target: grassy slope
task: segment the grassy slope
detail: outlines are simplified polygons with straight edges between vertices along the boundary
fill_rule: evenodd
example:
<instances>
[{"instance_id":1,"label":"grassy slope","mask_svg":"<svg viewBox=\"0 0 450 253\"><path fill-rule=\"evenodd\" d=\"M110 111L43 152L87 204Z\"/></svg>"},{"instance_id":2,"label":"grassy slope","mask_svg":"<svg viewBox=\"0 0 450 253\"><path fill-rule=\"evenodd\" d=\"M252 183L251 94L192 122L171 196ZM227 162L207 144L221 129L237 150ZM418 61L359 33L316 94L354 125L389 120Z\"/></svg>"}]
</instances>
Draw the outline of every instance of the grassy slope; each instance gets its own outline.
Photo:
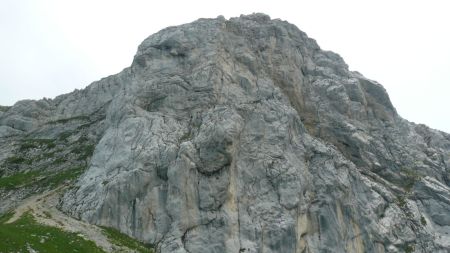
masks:
<instances>
[{"instance_id":1,"label":"grassy slope","mask_svg":"<svg viewBox=\"0 0 450 253\"><path fill-rule=\"evenodd\" d=\"M96 246L94 242L86 240L74 233L69 233L54 227L45 226L37 223L33 218L31 214L27 213L15 222L8 224L4 223L12 216L10 214L0 218L0 252L29 252L28 247L40 252L56 253L65 252L69 253L74 252L88 252L97 253L104 252L103 250Z\"/></svg>"},{"instance_id":2,"label":"grassy slope","mask_svg":"<svg viewBox=\"0 0 450 253\"><path fill-rule=\"evenodd\" d=\"M134 250L139 253L152 253L154 252L151 245L146 245L114 229L106 227L103 227L104 234L108 237L109 241L115 244L116 245L124 246L130 249Z\"/></svg>"},{"instance_id":3,"label":"grassy slope","mask_svg":"<svg viewBox=\"0 0 450 253\"><path fill-rule=\"evenodd\" d=\"M46 187L55 188L65 182L70 181L75 179L82 174L85 168L81 166L77 166L69 169L51 174L44 172L33 171L29 172L20 172L7 177L0 178L0 189L5 188L3 189L10 190L17 189L22 187L26 187L34 185Z\"/></svg>"},{"instance_id":4,"label":"grassy slope","mask_svg":"<svg viewBox=\"0 0 450 253\"><path fill-rule=\"evenodd\" d=\"M11 191L28 188L37 189L39 192L46 189L53 189L64 183L72 182L76 179L85 171L88 159L92 156L95 146L89 139L82 135L74 140L75 132L65 132L55 139L24 139L19 142L13 156L6 158L1 165L17 172L0 178L0 191ZM58 228L38 224L29 210L16 221L10 224L5 223L12 215L11 213L0 217L0 253L7 252L28 252L30 247L38 252L105 252L93 242L84 239L76 233L68 233ZM142 253L150 253L154 252L151 245L146 245L116 230L109 228L103 228L103 232L110 242L116 246L123 247ZM48 167L61 168L57 170L48 170ZM60 122L55 123L66 123L65 119Z\"/></svg>"}]
</instances>

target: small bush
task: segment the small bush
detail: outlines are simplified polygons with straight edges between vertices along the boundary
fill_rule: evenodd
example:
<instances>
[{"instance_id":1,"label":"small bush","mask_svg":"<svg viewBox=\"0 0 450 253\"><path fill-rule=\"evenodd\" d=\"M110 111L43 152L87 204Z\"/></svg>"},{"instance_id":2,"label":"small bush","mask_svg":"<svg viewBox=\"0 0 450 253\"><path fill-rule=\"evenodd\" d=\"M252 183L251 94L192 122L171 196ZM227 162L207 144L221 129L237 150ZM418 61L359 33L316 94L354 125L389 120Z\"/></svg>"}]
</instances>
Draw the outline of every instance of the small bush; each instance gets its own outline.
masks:
<instances>
[{"instance_id":1,"label":"small bush","mask_svg":"<svg viewBox=\"0 0 450 253\"><path fill-rule=\"evenodd\" d=\"M422 225L424 226L428 225L427 224L426 220L424 216L421 216L420 220Z\"/></svg>"},{"instance_id":2,"label":"small bush","mask_svg":"<svg viewBox=\"0 0 450 253\"><path fill-rule=\"evenodd\" d=\"M414 252L415 248L415 246L413 245L406 245L404 249L405 251L405 253L410 253Z\"/></svg>"},{"instance_id":3,"label":"small bush","mask_svg":"<svg viewBox=\"0 0 450 253\"><path fill-rule=\"evenodd\" d=\"M397 203L400 208L405 208L407 204L407 202L404 196L401 196L397 197Z\"/></svg>"},{"instance_id":4,"label":"small bush","mask_svg":"<svg viewBox=\"0 0 450 253\"><path fill-rule=\"evenodd\" d=\"M402 168L401 171L404 175L404 177L403 186L406 191L410 192L416 183L417 182L421 180L422 176L422 175L418 173L414 170L409 168Z\"/></svg>"}]
</instances>

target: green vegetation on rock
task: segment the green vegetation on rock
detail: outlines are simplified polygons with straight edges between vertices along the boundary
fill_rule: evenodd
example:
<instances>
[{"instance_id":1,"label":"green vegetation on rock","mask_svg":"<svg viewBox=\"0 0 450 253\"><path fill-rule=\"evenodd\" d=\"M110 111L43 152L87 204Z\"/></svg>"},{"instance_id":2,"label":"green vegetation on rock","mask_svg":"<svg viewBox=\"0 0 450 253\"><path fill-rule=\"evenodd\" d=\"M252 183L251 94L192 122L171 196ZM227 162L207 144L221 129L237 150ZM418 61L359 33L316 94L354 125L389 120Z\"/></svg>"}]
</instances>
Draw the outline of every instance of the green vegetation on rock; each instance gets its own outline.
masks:
<instances>
[{"instance_id":1,"label":"green vegetation on rock","mask_svg":"<svg viewBox=\"0 0 450 253\"><path fill-rule=\"evenodd\" d=\"M0 112L4 112L8 111L11 107L12 106L1 106L0 104Z\"/></svg>"},{"instance_id":2,"label":"green vegetation on rock","mask_svg":"<svg viewBox=\"0 0 450 253\"><path fill-rule=\"evenodd\" d=\"M107 236L111 243L116 244L114 245L124 246L133 250L140 253L153 253L154 251L152 245L148 245L134 239L125 234L122 233L115 229L107 227L102 227L105 235Z\"/></svg>"},{"instance_id":3,"label":"green vegetation on rock","mask_svg":"<svg viewBox=\"0 0 450 253\"><path fill-rule=\"evenodd\" d=\"M421 174L414 170L409 168L403 168L402 167L401 172L405 177L403 182L403 186L406 191L410 192L416 183L417 182L421 180L422 176Z\"/></svg>"},{"instance_id":4,"label":"green vegetation on rock","mask_svg":"<svg viewBox=\"0 0 450 253\"><path fill-rule=\"evenodd\" d=\"M0 224L2 224L6 222L12 218L14 214L14 212L9 212L7 213L6 213L0 216Z\"/></svg>"},{"instance_id":5,"label":"green vegetation on rock","mask_svg":"<svg viewBox=\"0 0 450 253\"><path fill-rule=\"evenodd\" d=\"M422 225L424 226L428 225L427 224L426 220L424 216L423 217L422 215L420 220Z\"/></svg>"},{"instance_id":6,"label":"green vegetation on rock","mask_svg":"<svg viewBox=\"0 0 450 253\"><path fill-rule=\"evenodd\" d=\"M39 175L39 172L35 171L31 171L33 172L22 172L18 173L5 177L0 178L0 189L2 188L10 190L10 189L14 189L20 187L27 186L33 183Z\"/></svg>"},{"instance_id":7,"label":"green vegetation on rock","mask_svg":"<svg viewBox=\"0 0 450 253\"><path fill-rule=\"evenodd\" d=\"M415 248L414 245L406 245L404 249L405 251L405 253L410 253L414 252Z\"/></svg>"},{"instance_id":8,"label":"green vegetation on rock","mask_svg":"<svg viewBox=\"0 0 450 253\"><path fill-rule=\"evenodd\" d=\"M80 166L72 168L71 169L62 171L51 175L43 181L44 183L52 188L55 188L60 185L66 181L71 181L77 178L84 172L85 168L86 167Z\"/></svg>"},{"instance_id":9,"label":"green vegetation on rock","mask_svg":"<svg viewBox=\"0 0 450 253\"><path fill-rule=\"evenodd\" d=\"M55 141L54 139L25 139L21 144L19 150L23 152L24 151L35 148L40 148L44 147L48 149L54 148L56 146Z\"/></svg>"},{"instance_id":10,"label":"green vegetation on rock","mask_svg":"<svg viewBox=\"0 0 450 253\"><path fill-rule=\"evenodd\" d=\"M67 159L63 157L58 157L60 158L55 159L52 164L53 165L60 165L65 163L66 161L67 163Z\"/></svg>"},{"instance_id":11,"label":"green vegetation on rock","mask_svg":"<svg viewBox=\"0 0 450 253\"><path fill-rule=\"evenodd\" d=\"M41 160L50 159L54 157L56 153L57 152L49 152L47 153L43 153L41 156L37 157L36 161L37 160Z\"/></svg>"},{"instance_id":12,"label":"green vegetation on rock","mask_svg":"<svg viewBox=\"0 0 450 253\"><path fill-rule=\"evenodd\" d=\"M79 120L81 121L85 120L83 121L89 120L89 117L84 115L79 115L81 116L77 116L68 118L59 119L54 121L47 122L50 124L63 124L68 122L71 121Z\"/></svg>"},{"instance_id":13,"label":"green vegetation on rock","mask_svg":"<svg viewBox=\"0 0 450 253\"><path fill-rule=\"evenodd\" d=\"M66 232L57 228L43 225L36 222L30 213L26 213L15 222L8 224L4 223L13 215L10 213L0 218L0 252L35 252L58 253L63 252L67 253L76 252L87 252L98 253L105 252L93 242L85 239L78 234Z\"/></svg>"},{"instance_id":14,"label":"green vegetation on rock","mask_svg":"<svg viewBox=\"0 0 450 253\"><path fill-rule=\"evenodd\" d=\"M72 149L72 153L74 153L78 155L78 160L85 160L90 157L91 157L94 151L95 147L95 145L89 144L86 144L75 147L76 148Z\"/></svg>"},{"instance_id":15,"label":"green vegetation on rock","mask_svg":"<svg viewBox=\"0 0 450 253\"><path fill-rule=\"evenodd\" d=\"M21 156L13 156L5 159L5 164L14 165L19 165L23 164L30 165L32 162L32 160L27 159Z\"/></svg>"},{"instance_id":16,"label":"green vegetation on rock","mask_svg":"<svg viewBox=\"0 0 450 253\"><path fill-rule=\"evenodd\" d=\"M0 188L10 190L19 188L24 187L35 186L55 188L63 183L67 181L71 181L77 178L84 172L85 168L84 166L77 166L67 170L61 171L55 173L40 171L21 172L5 177L0 178Z\"/></svg>"},{"instance_id":17,"label":"green vegetation on rock","mask_svg":"<svg viewBox=\"0 0 450 253\"><path fill-rule=\"evenodd\" d=\"M67 131L62 133L58 136L58 137L59 140L63 141L67 141L67 140L73 133L69 131Z\"/></svg>"},{"instance_id":18,"label":"green vegetation on rock","mask_svg":"<svg viewBox=\"0 0 450 253\"><path fill-rule=\"evenodd\" d=\"M404 196L398 196L396 201L397 205L401 208L405 208L407 205L407 201Z\"/></svg>"}]
</instances>

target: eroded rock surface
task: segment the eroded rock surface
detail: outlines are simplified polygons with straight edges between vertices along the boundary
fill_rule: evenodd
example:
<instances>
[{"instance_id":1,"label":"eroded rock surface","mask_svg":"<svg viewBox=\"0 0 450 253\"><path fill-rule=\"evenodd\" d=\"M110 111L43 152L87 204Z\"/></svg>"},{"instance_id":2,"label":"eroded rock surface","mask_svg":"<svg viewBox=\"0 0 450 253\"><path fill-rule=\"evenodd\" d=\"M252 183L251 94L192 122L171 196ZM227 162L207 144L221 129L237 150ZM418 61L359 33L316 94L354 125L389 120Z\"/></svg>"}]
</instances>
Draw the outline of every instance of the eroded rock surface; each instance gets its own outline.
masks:
<instances>
[{"instance_id":1,"label":"eroded rock surface","mask_svg":"<svg viewBox=\"0 0 450 253\"><path fill-rule=\"evenodd\" d=\"M254 14L237 18L201 19L192 23L165 29L147 38L140 46L131 66L120 73L91 84L86 89L48 100L20 102L0 115L1 148L7 153L12 142L30 135L55 136L68 126L78 130L81 118L90 123L84 134L97 143L86 171L60 201L60 208L72 216L94 224L113 227L145 242L155 244L160 253L283 252L450 252L450 135L406 121L399 116L382 86L356 72L350 72L340 55L320 49L316 42L293 25L281 20L272 20L265 14Z\"/></svg>"}]
</instances>

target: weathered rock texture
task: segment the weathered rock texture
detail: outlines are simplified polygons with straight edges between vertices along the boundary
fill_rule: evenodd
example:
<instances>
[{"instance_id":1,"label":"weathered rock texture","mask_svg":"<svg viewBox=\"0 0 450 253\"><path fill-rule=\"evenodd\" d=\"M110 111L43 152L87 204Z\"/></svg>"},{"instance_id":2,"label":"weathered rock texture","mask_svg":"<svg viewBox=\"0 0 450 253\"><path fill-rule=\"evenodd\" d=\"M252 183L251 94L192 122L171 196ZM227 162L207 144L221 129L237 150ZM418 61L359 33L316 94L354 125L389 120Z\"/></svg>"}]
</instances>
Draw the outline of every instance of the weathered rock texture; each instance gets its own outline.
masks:
<instances>
[{"instance_id":1,"label":"weathered rock texture","mask_svg":"<svg viewBox=\"0 0 450 253\"><path fill-rule=\"evenodd\" d=\"M83 90L48 100L19 102L0 116L0 134L4 159L9 156L11 143L27 136L54 138L65 129L77 129L84 124L90 124L83 135L97 144L87 170L60 202L61 209L72 216L95 224L114 227L136 238L155 245L160 253L285 252L450 252L450 135L406 121L399 116L381 85L349 70L342 58L335 53L321 50L316 42L293 25L259 13L236 18L201 19L189 24L167 28L147 38L140 46L131 66L120 73L95 82Z\"/></svg>"}]
</instances>

